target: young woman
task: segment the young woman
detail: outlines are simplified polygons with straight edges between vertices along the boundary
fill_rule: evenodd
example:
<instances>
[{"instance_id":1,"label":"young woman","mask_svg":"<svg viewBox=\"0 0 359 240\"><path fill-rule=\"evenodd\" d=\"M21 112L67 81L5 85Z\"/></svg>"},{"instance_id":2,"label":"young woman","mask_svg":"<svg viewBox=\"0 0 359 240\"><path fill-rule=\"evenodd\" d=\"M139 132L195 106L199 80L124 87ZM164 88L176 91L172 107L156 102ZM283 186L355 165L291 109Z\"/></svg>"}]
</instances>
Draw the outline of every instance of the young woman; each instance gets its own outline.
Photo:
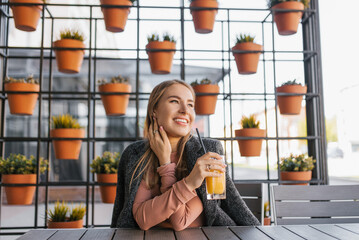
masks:
<instances>
[{"instance_id":1,"label":"young woman","mask_svg":"<svg viewBox=\"0 0 359 240\"><path fill-rule=\"evenodd\" d=\"M225 225L258 225L259 222L243 201L226 171L226 166L220 161L223 150L221 142L210 139L202 139L208 152L205 154L198 139L190 134L195 117L194 107L195 93L189 84L179 80L169 80L161 83L154 88L149 99L145 124L145 132L146 140L138 141L128 146L123 153L119 165L117 191L113 212L111 227L128 227L133 228L139 226L143 231L155 226L172 228L178 231L190 227ZM216 177L220 176L226 173L226 199L218 201L206 199L205 177ZM223 173L215 173L208 170L215 169Z\"/></svg>"}]
</instances>

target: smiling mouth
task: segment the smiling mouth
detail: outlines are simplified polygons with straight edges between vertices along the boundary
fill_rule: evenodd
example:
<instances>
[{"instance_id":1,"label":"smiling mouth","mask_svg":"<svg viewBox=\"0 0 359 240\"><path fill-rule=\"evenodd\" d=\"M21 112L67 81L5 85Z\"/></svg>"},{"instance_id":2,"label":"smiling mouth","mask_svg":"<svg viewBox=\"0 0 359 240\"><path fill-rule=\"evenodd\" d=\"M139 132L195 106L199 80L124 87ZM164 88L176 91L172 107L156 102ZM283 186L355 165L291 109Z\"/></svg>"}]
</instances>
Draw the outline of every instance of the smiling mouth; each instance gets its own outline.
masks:
<instances>
[{"instance_id":1,"label":"smiling mouth","mask_svg":"<svg viewBox=\"0 0 359 240\"><path fill-rule=\"evenodd\" d=\"M184 119L180 119L176 118L178 119L174 119L174 121L180 124L188 124L188 120Z\"/></svg>"}]
</instances>

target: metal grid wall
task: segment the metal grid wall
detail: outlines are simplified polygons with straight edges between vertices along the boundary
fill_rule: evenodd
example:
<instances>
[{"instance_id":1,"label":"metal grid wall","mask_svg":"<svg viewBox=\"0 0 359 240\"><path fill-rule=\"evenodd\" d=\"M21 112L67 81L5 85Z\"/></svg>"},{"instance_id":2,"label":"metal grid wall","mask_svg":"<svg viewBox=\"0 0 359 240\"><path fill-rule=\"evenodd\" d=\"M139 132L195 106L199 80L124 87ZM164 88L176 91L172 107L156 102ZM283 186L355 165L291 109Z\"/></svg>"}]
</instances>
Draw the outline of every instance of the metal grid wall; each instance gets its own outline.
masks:
<instances>
[{"instance_id":1,"label":"metal grid wall","mask_svg":"<svg viewBox=\"0 0 359 240\"><path fill-rule=\"evenodd\" d=\"M268 191L271 184L279 184L279 179L271 179L269 175L268 146L268 141L276 140L277 152L277 159L279 163L279 140L308 140L308 153L318 160L316 169L313 173L312 184L325 184L328 180L326 162L326 147L324 117L322 77L321 70L318 1L312 0L310 9L306 10L302 21L303 37L303 51L276 51L274 33L276 28L271 19L271 12L265 9L220 8L219 11L225 11L227 15L227 20L216 20L221 24L222 44L222 49L218 51L222 55L222 59L216 59L222 62L223 84L223 92L218 96L223 103L224 123L228 123L230 127L230 134L224 130L223 137L216 138L224 142L225 152L229 151L233 160L233 145L239 139L247 139L233 137L233 108L232 103L236 101L245 101L247 96L251 95L264 102L265 109L266 129L268 129L267 114L267 102L275 100L276 137L264 137L266 147L267 169L267 179L249 180L235 180L239 182L255 182L268 183ZM86 200L87 212L85 221L86 227L103 226L94 224L94 188L99 185L90 174L89 164L95 155L95 147L96 141L133 141L141 139L139 125L139 101L148 99L149 93L139 92L140 76L140 61L145 59L140 57L140 52L145 50L140 48L140 22L150 19L141 19L140 12L141 8L177 9L180 13L180 19L176 20L170 19L161 19L161 21L181 21L181 47L176 49L181 52L181 68L180 75L182 79L186 80L185 65L186 60L202 60L185 58L186 51L191 51L184 46L185 38L184 23L191 20L185 20L184 12L189 10L181 0L181 7L159 7L141 6L140 0L138 0L136 5L132 7L132 11L137 11L137 19L129 19L137 22L137 49L125 49L136 52L136 58L131 60L136 60L136 88L131 94L130 100L136 102L136 138L96 138L95 133L96 120L95 102L100 100L100 96L96 89L96 63L104 58L97 56L98 51L109 50L118 51L122 49L97 48L97 29L99 18L93 17L93 8L99 8L99 5L74 4L70 6L87 8L89 13L89 17L71 19L75 20L89 20L89 45L86 49L88 54L85 58L88 64L88 87L86 92L77 93L84 97L74 97L72 92L58 92L52 91L53 68L52 61L49 61L49 91L45 91L41 88L43 81L43 61L54 58L52 49L44 47L45 23L51 22L51 34L51 43L54 39L54 20L67 18L55 18L48 7L44 7L42 14L41 46L35 49L40 50L40 67L39 78L40 84L38 116L38 133L36 138L27 138L5 137L5 122L6 92L2 89L1 98L1 153L4 157L4 146L5 142L22 141L32 141L37 143L37 160L40 155L40 143L47 143L47 159L51 160L51 137L42 137L41 130L42 123L41 112L43 101L48 101L48 110L51 114L51 101L56 100L87 100L88 112L88 118L87 137L83 139L83 143L87 145L87 172L86 181L64 182L50 182L48 170L45 181L41 181L37 178L35 198L34 202L35 208L34 226L12 227L2 227L0 222L0 230L14 230L15 232L1 232L0 234L22 234L18 230L43 227L38 221L39 187L45 187L45 214L48 208L48 186L82 186L86 188ZM231 64L234 60L229 49L225 49L226 38L230 47L231 23L245 21L231 20L231 12L237 12L249 11L268 12L265 18L257 23L262 25L262 42L264 46L271 41L273 51L263 51L272 55L270 59L263 54L261 58L263 64L264 92L260 94L240 93L232 92ZM266 80L268 68L265 63L273 62L274 85L276 85L276 61L287 61L275 59L278 53L303 53L303 60L305 76L305 82L308 87L308 92L305 97L306 103L307 137L279 137L278 128L277 93L267 93ZM15 58L29 58L29 56L9 56L9 49L26 49L22 47L9 47L9 23L12 19L7 2L2 1L1 8L1 45L0 56L2 67L2 80L7 76L8 66L8 59ZM265 39L264 29L269 23L272 27L272 40ZM68 4L51 4L55 7L68 6ZM231 163L231 173L234 180L234 165ZM223 80L228 70L228 81ZM231 149L227 149L227 142L230 142ZM88 213L91 208L91 220ZM0 213L3 204L0 202ZM194 50L199 52L207 50ZM50 121L50 113L47 120ZM5 185L1 183L0 188Z\"/></svg>"}]
</instances>

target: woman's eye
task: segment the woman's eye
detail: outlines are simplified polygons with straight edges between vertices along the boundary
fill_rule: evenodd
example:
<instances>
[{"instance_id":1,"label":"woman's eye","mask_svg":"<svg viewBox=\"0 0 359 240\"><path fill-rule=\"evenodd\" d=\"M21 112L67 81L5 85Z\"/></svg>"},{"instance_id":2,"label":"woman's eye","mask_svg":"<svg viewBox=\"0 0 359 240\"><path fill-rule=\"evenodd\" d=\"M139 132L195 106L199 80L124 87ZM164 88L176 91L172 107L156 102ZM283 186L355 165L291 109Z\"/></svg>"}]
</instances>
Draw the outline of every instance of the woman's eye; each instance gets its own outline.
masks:
<instances>
[{"instance_id":1,"label":"woman's eye","mask_svg":"<svg viewBox=\"0 0 359 240\"><path fill-rule=\"evenodd\" d=\"M178 100L171 100L170 103L175 102L173 103L178 103Z\"/></svg>"},{"instance_id":2,"label":"woman's eye","mask_svg":"<svg viewBox=\"0 0 359 240\"><path fill-rule=\"evenodd\" d=\"M193 108L195 106L192 104L188 104L189 107Z\"/></svg>"}]
</instances>

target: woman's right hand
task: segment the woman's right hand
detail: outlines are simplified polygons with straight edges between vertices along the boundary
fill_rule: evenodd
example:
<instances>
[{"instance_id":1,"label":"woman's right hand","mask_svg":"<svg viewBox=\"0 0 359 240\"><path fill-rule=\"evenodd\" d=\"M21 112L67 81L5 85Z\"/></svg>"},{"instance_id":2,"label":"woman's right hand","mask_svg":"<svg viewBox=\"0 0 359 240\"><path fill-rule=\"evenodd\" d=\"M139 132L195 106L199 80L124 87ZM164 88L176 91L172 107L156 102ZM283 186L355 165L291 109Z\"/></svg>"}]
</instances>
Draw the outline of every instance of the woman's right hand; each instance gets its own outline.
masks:
<instances>
[{"instance_id":1,"label":"woman's right hand","mask_svg":"<svg viewBox=\"0 0 359 240\"><path fill-rule=\"evenodd\" d=\"M208 152L196 160L196 163L191 172L185 179L185 181L188 187L192 190L194 190L201 186L201 185L203 181L206 177L219 177L223 175L221 174L224 174L226 170L226 165L221 161L219 161L223 158L218 154L213 152ZM219 173L214 171L209 171L211 170L218 170L223 173Z\"/></svg>"}]
</instances>

